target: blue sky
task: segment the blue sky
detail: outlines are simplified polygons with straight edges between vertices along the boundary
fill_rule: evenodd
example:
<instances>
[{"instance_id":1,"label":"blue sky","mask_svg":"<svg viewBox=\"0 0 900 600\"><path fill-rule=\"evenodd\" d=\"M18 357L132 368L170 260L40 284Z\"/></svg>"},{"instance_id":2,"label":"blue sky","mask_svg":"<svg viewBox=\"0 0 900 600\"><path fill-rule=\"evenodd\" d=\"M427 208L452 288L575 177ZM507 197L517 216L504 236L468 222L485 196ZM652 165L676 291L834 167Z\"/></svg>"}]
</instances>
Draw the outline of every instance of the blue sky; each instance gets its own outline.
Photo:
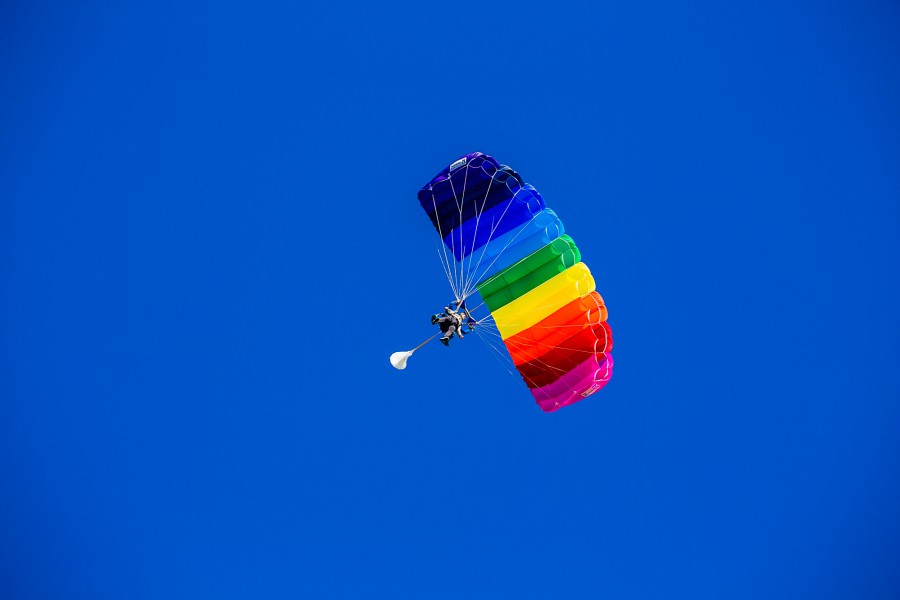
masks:
<instances>
[{"instance_id":1,"label":"blue sky","mask_svg":"<svg viewBox=\"0 0 900 600\"><path fill-rule=\"evenodd\" d=\"M0 582L3 598L798 598L896 598L900 592L900 408L897 404L900 102L897 8L887 3L737 2L668 7L656 3L336 5L304 7L290 3L7 3L0 10ZM517 169L561 216L597 280L615 336L616 373L606 390L549 416L477 339L424 347L400 373L386 359L431 335L428 319L451 295L414 193L444 165L472 150L486 152Z\"/></svg>"}]
</instances>

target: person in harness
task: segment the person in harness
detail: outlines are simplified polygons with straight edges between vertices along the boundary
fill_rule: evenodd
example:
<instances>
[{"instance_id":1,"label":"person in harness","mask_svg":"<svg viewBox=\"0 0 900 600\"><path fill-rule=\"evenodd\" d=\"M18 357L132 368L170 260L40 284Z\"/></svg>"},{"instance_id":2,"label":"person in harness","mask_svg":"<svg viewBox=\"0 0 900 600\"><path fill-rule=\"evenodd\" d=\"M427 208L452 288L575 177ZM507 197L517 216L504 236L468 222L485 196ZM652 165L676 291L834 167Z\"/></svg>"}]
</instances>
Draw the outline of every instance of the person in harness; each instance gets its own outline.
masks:
<instances>
[{"instance_id":1,"label":"person in harness","mask_svg":"<svg viewBox=\"0 0 900 600\"><path fill-rule=\"evenodd\" d=\"M441 332L444 334L440 339L442 344L449 347L449 341L455 335L461 339L464 337L463 326L466 325L470 334L473 330L476 322L468 311L465 306L465 302L453 301L445 308L443 313L432 315L431 320L432 325L439 324Z\"/></svg>"}]
</instances>

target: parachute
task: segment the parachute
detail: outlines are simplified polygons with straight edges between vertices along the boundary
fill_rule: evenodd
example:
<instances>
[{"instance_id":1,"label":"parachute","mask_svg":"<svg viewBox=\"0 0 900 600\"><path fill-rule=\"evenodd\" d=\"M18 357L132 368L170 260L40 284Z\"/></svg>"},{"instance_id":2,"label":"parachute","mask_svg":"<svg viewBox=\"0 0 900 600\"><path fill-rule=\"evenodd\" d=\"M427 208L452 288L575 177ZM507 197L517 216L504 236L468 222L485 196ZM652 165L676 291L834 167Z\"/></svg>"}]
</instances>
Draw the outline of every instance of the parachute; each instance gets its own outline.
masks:
<instances>
[{"instance_id":1,"label":"parachute","mask_svg":"<svg viewBox=\"0 0 900 600\"><path fill-rule=\"evenodd\" d=\"M562 222L534 187L524 182L518 173L485 154L477 152L459 158L435 176L418 193L419 202L439 236L438 253L456 299L490 311L486 316L476 316L478 324L474 329L503 360L515 368L541 409L549 413L594 394L610 380L613 366L611 329L607 323L607 308L573 238L566 234ZM393 366L404 368L412 351L392 355Z\"/></svg>"}]
</instances>

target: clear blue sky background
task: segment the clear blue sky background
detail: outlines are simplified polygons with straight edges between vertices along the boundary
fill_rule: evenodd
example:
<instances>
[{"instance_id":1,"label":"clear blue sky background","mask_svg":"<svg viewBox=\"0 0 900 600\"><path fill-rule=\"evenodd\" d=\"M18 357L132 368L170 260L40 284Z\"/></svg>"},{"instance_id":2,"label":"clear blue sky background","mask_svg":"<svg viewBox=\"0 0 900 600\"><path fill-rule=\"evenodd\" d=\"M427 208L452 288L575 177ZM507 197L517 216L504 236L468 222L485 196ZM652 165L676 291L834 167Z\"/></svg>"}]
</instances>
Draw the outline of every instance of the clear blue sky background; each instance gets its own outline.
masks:
<instances>
[{"instance_id":1,"label":"clear blue sky background","mask_svg":"<svg viewBox=\"0 0 900 600\"><path fill-rule=\"evenodd\" d=\"M292 2L4 3L0 11L0 593L3 598L897 598L900 594L900 390L898 384L898 200L900 196L900 11L890 2L702 2L672 7L641 1L614 3L437 3L306 6ZM401 373L388 366L388 354L412 347L432 332L426 318L451 295L414 193L451 159L478 149L516 168L560 214L595 274L615 333L616 374L604 392L552 415L544 415L478 339L424 347ZM447 383L440 372L451 363L463 374Z\"/></svg>"}]
</instances>

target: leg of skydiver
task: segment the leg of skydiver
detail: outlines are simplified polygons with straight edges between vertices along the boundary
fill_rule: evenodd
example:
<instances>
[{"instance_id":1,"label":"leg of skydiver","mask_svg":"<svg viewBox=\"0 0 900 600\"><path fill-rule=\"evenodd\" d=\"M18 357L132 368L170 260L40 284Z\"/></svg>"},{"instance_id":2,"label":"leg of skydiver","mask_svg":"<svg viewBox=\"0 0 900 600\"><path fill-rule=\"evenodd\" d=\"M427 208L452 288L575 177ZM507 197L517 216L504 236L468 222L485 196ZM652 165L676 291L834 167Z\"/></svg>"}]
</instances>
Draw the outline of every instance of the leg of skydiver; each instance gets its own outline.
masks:
<instances>
[{"instance_id":1,"label":"leg of skydiver","mask_svg":"<svg viewBox=\"0 0 900 600\"><path fill-rule=\"evenodd\" d=\"M450 324L445 333L443 337L440 338L441 343L447 346L449 345L449 342L457 328L455 324Z\"/></svg>"}]
</instances>

